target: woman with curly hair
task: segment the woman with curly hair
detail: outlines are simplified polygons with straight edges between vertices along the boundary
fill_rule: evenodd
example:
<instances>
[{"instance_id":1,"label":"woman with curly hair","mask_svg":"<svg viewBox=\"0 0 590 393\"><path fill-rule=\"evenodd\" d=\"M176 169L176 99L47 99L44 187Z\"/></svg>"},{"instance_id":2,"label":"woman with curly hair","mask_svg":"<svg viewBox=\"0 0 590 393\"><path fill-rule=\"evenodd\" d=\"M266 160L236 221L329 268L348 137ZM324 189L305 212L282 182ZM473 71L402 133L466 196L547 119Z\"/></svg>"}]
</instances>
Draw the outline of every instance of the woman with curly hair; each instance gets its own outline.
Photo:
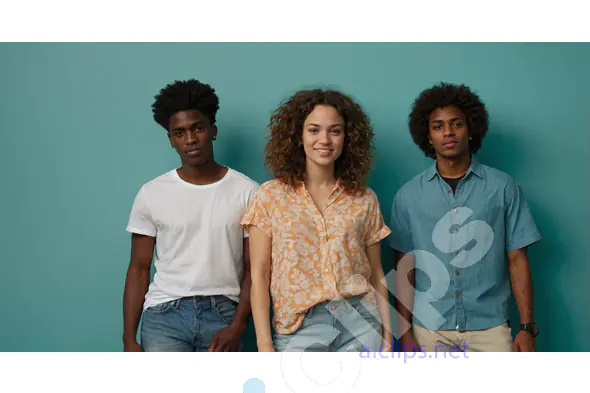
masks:
<instances>
[{"instance_id":1,"label":"woman with curly hair","mask_svg":"<svg viewBox=\"0 0 590 393\"><path fill-rule=\"evenodd\" d=\"M541 239L520 185L507 174L479 162L475 157L488 130L488 112L480 97L467 86L443 83L422 91L414 102L409 118L409 128L413 139L425 155L435 160L430 167L402 186L395 196L391 212L389 246L397 252L396 283L396 308L406 322L406 329L400 327L399 335L402 349L412 351L418 349L431 352L455 350L478 351L533 351L537 328L533 316L532 284L526 248ZM508 319L508 303L512 289L520 313L521 329L513 342ZM414 301L414 289L422 295Z\"/></svg>"},{"instance_id":2,"label":"woman with curly hair","mask_svg":"<svg viewBox=\"0 0 590 393\"><path fill-rule=\"evenodd\" d=\"M384 222L376 194L366 185L373 151L373 131L369 120L360 106L347 96L335 90L308 90L298 92L279 107L270 118L270 135L265 151L265 163L274 172L274 179L263 184L254 196L241 223L249 231L252 275L251 303L259 351L336 351L391 350L388 293L381 264L380 243L391 232ZM275 334L271 335L269 307L272 299L272 324Z\"/></svg>"}]
</instances>

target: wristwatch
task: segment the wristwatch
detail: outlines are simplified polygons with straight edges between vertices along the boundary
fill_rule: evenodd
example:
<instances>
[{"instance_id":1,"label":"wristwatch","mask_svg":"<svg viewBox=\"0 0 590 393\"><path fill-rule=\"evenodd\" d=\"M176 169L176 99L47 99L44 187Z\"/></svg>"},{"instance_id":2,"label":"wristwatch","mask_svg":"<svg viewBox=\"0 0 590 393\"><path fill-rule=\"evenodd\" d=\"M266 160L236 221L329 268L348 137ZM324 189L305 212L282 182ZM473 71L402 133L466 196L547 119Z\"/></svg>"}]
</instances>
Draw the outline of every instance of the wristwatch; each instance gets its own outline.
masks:
<instances>
[{"instance_id":1,"label":"wristwatch","mask_svg":"<svg viewBox=\"0 0 590 393\"><path fill-rule=\"evenodd\" d=\"M530 323L521 324L521 330L528 332L533 338L537 336L539 332L539 329L537 324L534 321Z\"/></svg>"}]
</instances>

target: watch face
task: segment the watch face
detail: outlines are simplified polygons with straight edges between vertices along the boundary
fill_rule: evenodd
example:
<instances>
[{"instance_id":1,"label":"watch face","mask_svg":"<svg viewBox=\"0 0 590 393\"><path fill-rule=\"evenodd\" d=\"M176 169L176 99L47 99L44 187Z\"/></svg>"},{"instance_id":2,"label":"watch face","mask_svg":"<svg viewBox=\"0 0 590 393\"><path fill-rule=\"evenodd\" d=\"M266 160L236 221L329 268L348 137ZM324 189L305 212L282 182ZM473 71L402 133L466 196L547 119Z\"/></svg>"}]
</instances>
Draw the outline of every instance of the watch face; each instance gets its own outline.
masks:
<instances>
[{"instance_id":1,"label":"watch face","mask_svg":"<svg viewBox=\"0 0 590 393\"><path fill-rule=\"evenodd\" d=\"M534 337L536 337L537 336L539 332L538 325L535 323L529 323L524 325L523 325L522 329L526 331L532 335Z\"/></svg>"},{"instance_id":2,"label":"watch face","mask_svg":"<svg viewBox=\"0 0 590 393\"><path fill-rule=\"evenodd\" d=\"M538 334L538 326L536 323L532 323L527 325L527 331L534 337L536 337Z\"/></svg>"}]
</instances>

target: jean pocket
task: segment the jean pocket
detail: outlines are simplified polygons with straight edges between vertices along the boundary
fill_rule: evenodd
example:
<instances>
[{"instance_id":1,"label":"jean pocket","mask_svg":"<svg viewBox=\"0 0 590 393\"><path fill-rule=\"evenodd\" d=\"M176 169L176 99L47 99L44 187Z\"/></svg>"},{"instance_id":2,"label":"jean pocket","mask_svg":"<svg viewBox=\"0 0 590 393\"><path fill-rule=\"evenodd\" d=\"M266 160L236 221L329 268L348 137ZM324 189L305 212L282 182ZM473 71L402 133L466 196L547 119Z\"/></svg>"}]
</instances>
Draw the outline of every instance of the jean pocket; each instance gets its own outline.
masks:
<instances>
[{"instance_id":1,"label":"jean pocket","mask_svg":"<svg viewBox=\"0 0 590 393\"><path fill-rule=\"evenodd\" d=\"M217 315L222 321L229 325L233 322L237 309L237 303L228 298L224 297L223 298L215 299L215 306L214 308Z\"/></svg>"},{"instance_id":2,"label":"jean pocket","mask_svg":"<svg viewBox=\"0 0 590 393\"><path fill-rule=\"evenodd\" d=\"M160 303L153 306L150 306L146 311L157 313L162 313L167 311L171 309L176 301L175 300L171 300L171 301Z\"/></svg>"}]
</instances>

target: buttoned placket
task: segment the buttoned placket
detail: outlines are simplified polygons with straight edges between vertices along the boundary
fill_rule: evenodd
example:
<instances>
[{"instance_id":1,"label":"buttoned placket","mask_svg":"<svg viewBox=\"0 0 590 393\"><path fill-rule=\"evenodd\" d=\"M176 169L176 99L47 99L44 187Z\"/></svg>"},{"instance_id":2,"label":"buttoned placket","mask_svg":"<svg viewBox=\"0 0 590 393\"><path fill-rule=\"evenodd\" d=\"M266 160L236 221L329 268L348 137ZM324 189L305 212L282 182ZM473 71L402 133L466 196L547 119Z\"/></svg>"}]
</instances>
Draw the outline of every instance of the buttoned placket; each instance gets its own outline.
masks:
<instances>
[{"instance_id":1,"label":"buttoned placket","mask_svg":"<svg viewBox=\"0 0 590 393\"><path fill-rule=\"evenodd\" d=\"M460 224L456 216L459 206L459 198L462 186L462 184L469 174L468 172L464 178L460 180L454 193L451 187L440 177L439 180L446 191L447 200L451 209L451 213L449 231L451 235L451 250L454 250L451 257L451 260L460 254L457 248L456 235L458 232L458 227ZM454 290L454 294L456 314L456 325L455 327L457 331L464 331L466 323L465 318L465 311L463 305L461 282L460 275L461 277L460 269L451 265L449 267L449 271L452 275L451 280Z\"/></svg>"},{"instance_id":2,"label":"buttoned placket","mask_svg":"<svg viewBox=\"0 0 590 393\"><path fill-rule=\"evenodd\" d=\"M340 194L338 185L332 190L324 207L320 210L316 205L304 184L302 186L306 197L311 205L312 209L315 213L315 225L319 235L320 246L322 281L323 288L326 293L331 293L338 294L338 290L337 286L336 277L330 255L328 231L325 219L324 213L337 199Z\"/></svg>"}]
</instances>

